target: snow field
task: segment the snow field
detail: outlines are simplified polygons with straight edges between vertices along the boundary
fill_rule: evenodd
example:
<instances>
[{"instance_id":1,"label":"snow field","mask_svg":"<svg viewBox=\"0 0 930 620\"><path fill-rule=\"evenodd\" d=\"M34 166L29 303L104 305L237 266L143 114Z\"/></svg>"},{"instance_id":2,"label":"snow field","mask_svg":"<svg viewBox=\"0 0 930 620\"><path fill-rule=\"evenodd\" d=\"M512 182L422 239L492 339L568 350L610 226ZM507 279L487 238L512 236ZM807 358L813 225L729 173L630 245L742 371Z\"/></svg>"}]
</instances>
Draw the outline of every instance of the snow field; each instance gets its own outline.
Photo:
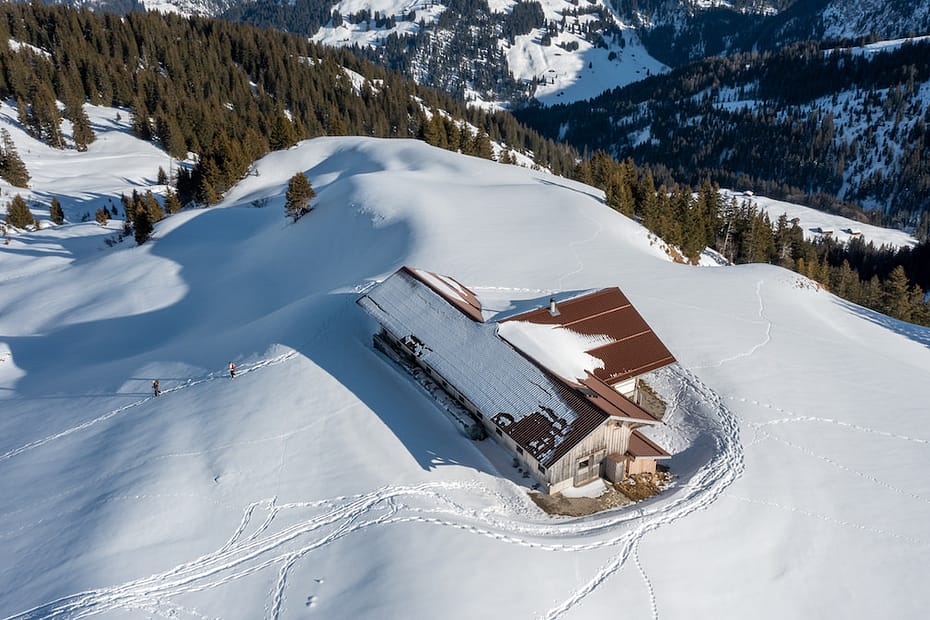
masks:
<instances>
[{"instance_id":1,"label":"snow field","mask_svg":"<svg viewBox=\"0 0 930 620\"><path fill-rule=\"evenodd\" d=\"M217 208L183 213L160 222L148 244L105 247L94 224L69 226L19 235L0 258L0 618L161 616L189 618L402 617L433 615L568 618L609 617L622 608L646 617L871 617L891 610L900 617L920 617L930 600L907 585L926 573L930 484L922 474L930 449L930 424L926 412L930 332L842 302L783 269L762 265L703 269L673 264L642 228L604 206L600 191L547 174L449 153L413 141L323 137L265 157ZM438 411L432 399L371 349L372 324L354 304L359 292L404 264L454 276L496 311L520 311L557 293L619 285L681 363L655 373L653 386L669 405L664 424L648 433L672 452L673 488L650 501L580 519L548 518ZM314 211L295 224L283 217L283 192L295 171L306 171L318 195ZM101 160L87 156L87 180L103 174ZM240 368L234 381L224 371L230 359ZM149 391L157 376L164 392L156 400Z\"/></svg>"}]
</instances>

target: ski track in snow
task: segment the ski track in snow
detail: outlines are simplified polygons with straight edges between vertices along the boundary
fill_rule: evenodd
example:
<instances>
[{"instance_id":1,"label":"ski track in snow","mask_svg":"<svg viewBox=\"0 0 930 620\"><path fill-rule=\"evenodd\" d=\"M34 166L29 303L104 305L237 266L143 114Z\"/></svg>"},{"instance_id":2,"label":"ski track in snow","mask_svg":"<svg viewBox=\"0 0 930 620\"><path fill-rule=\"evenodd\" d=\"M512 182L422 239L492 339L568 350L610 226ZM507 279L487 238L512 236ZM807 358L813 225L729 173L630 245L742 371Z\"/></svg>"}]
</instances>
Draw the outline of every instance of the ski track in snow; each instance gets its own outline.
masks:
<instances>
[{"instance_id":1,"label":"ski track in snow","mask_svg":"<svg viewBox=\"0 0 930 620\"><path fill-rule=\"evenodd\" d=\"M88 421L26 444L0 455L0 463L23 453L104 422L127 411L141 406L155 398L154 396L149 396L115 409L114 409ZM294 349L275 357L260 361L248 366L237 368L237 376L250 373L267 367L285 362L297 356L298 352ZM190 378L184 383L161 391L162 396L174 392L200 385L206 382L229 378L225 372L215 372L196 379Z\"/></svg>"},{"instance_id":2,"label":"ski track in snow","mask_svg":"<svg viewBox=\"0 0 930 620\"><path fill-rule=\"evenodd\" d=\"M898 494L906 496L923 502L930 503L930 499L918 494L913 493L890 484L879 479L871 475L849 467L806 447L782 438L777 437L759 429L761 433L767 438L787 446L804 454L822 461L839 470L852 474L886 489Z\"/></svg>"},{"instance_id":3,"label":"ski track in snow","mask_svg":"<svg viewBox=\"0 0 930 620\"><path fill-rule=\"evenodd\" d=\"M838 525L847 528L855 529L872 534L888 537L920 545L926 545L927 541L885 530L849 521L844 520L798 508L764 500L750 498L726 493L724 497L740 501L745 503L763 506L802 515L834 525Z\"/></svg>"},{"instance_id":4,"label":"ski track in snow","mask_svg":"<svg viewBox=\"0 0 930 620\"><path fill-rule=\"evenodd\" d=\"M590 237L584 239L569 241L568 246L574 255L578 265L573 271L566 273L559 277L557 284L557 291L566 290L563 283L566 278L570 278L584 271L585 266L581 256L577 249L580 246L589 245L597 239L603 231L603 225L589 216L585 213L581 213L580 215L594 224L596 228L594 232Z\"/></svg>"},{"instance_id":5,"label":"ski track in snow","mask_svg":"<svg viewBox=\"0 0 930 620\"><path fill-rule=\"evenodd\" d=\"M654 588L643 567L639 557L639 544L637 543L633 553L634 562L645 584L649 596L651 612L653 620L658 620L659 616Z\"/></svg>"},{"instance_id":6,"label":"ski track in snow","mask_svg":"<svg viewBox=\"0 0 930 620\"><path fill-rule=\"evenodd\" d=\"M729 400L752 404L767 409L773 410L792 417L774 419L763 422L751 422L751 426L758 427L795 423L819 423L833 425L869 434L922 444L930 444L930 440L892 433L885 431L830 418L801 415L773 404L741 397L729 396Z\"/></svg>"},{"instance_id":7,"label":"ski track in snow","mask_svg":"<svg viewBox=\"0 0 930 620\"><path fill-rule=\"evenodd\" d=\"M265 611L265 618L278 620L286 600L288 576L295 565L309 554L367 528L414 522L452 528L505 543L548 552L575 552L608 548L617 552L597 573L541 616L555 619L570 611L621 569L632 555L644 579L655 619L658 607L655 594L635 552L644 535L711 505L742 474L743 464L738 422L717 396L692 373L679 367L670 371L679 385L678 406L701 403L710 404L712 415L688 418L711 435L716 443L715 455L686 482L641 509L626 508L565 522L541 521L521 500L477 483L453 482L430 482L409 486L387 486L364 494L280 505L272 498L256 501L243 508L241 521L228 540L215 551L157 574L120 584L69 595L11 617L20 620L44 618L81 618L117 610L138 610L157 615L170 615L177 611L170 601L178 596L223 586L261 571L278 569ZM468 508L454 499L461 492L471 499L484 497L483 509ZM245 368L246 373L290 357L291 352ZM283 512L288 513L287 525L276 527ZM308 513L295 519L295 511Z\"/></svg>"},{"instance_id":8,"label":"ski track in snow","mask_svg":"<svg viewBox=\"0 0 930 620\"><path fill-rule=\"evenodd\" d=\"M756 294L759 306L758 311L758 315L761 320L766 326L764 338L758 343L752 346L748 351L731 356L723 359L714 364L694 367L695 370L710 368L719 368L728 363L749 357L756 353L760 349L768 344L771 340L772 323L765 314L765 307L763 298L761 292L763 281L759 280L756 286Z\"/></svg>"}]
</instances>

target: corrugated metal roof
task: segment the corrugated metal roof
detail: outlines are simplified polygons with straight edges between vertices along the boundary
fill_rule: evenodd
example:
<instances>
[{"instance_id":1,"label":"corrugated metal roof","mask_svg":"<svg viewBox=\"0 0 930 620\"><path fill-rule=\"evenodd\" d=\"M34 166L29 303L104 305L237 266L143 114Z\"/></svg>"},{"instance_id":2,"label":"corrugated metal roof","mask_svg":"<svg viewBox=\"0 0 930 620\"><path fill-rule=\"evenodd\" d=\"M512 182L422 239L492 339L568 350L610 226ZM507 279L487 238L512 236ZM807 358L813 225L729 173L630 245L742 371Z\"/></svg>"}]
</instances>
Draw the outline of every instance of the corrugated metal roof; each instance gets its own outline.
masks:
<instances>
[{"instance_id":1,"label":"corrugated metal roof","mask_svg":"<svg viewBox=\"0 0 930 620\"><path fill-rule=\"evenodd\" d=\"M584 395L597 406L609 414L615 416L646 424L656 424L660 421L649 413L599 379L594 376L590 376L580 383L586 388Z\"/></svg>"},{"instance_id":2,"label":"corrugated metal roof","mask_svg":"<svg viewBox=\"0 0 930 620\"><path fill-rule=\"evenodd\" d=\"M633 431L630 438L627 454L635 458L670 458L671 455L646 437L637 431Z\"/></svg>"},{"instance_id":3,"label":"corrugated metal roof","mask_svg":"<svg viewBox=\"0 0 930 620\"><path fill-rule=\"evenodd\" d=\"M400 269L414 277L428 286L435 292L473 319L479 322L484 322L481 304L476 295L469 289L453 278L428 271L405 266Z\"/></svg>"},{"instance_id":4,"label":"corrugated metal roof","mask_svg":"<svg viewBox=\"0 0 930 620\"><path fill-rule=\"evenodd\" d=\"M613 373L613 382L620 381L618 367L632 377L675 360L618 289L605 289L558 304L560 315L551 316L547 307L507 319L560 325L588 335L606 334L616 341L592 350L605 364L605 369L599 369L578 384L571 384L550 372L497 336L495 323L484 324L480 304L471 291L449 277L404 267L362 296L357 303L397 337L415 336L417 354L540 463L549 467L612 416L647 424L659 423L657 419L611 388L600 375ZM634 430L628 454L634 457L666 458L669 454Z\"/></svg>"},{"instance_id":5,"label":"corrugated metal roof","mask_svg":"<svg viewBox=\"0 0 930 620\"><path fill-rule=\"evenodd\" d=\"M607 415L560 381L544 371L496 336L496 324L486 324L472 319L470 314L461 312L460 306L438 292L409 269L401 269L370 290L358 300L359 305L399 338L414 336L423 345L417 347L419 356L441 375L539 462L548 467L607 419Z\"/></svg>"},{"instance_id":6,"label":"corrugated metal roof","mask_svg":"<svg viewBox=\"0 0 930 620\"><path fill-rule=\"evenodd\" d=\"M608 384L614 384L675 362L675 358L619 289L613 287L557 303L558 314L550 314L548 306L508 318L504 321L522 321L550 325L557 325L587 335L606 335L615 342L587 350L589 354L603 361L605 367L594 370L594 375Z\"/></svg>"}]
</instances>

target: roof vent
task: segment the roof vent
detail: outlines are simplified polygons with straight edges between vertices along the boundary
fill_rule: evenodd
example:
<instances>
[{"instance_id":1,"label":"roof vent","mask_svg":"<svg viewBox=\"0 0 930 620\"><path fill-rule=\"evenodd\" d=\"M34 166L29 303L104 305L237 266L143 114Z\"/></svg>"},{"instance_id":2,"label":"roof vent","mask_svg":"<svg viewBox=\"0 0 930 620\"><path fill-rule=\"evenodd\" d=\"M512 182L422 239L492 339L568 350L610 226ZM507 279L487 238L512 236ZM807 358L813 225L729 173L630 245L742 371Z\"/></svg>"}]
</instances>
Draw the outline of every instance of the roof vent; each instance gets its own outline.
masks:
<instances>
[{"instance_id":1,"label":"roof vent","mask_svg":"<svg viewBox=\"0 0 930 620\"><path fill-rule=\"evenodd\" d=\"M549 301L549 312L551 316L556 316L561 315L557 307L554 297L551 297Z\"/></svg>"}]
</instances>

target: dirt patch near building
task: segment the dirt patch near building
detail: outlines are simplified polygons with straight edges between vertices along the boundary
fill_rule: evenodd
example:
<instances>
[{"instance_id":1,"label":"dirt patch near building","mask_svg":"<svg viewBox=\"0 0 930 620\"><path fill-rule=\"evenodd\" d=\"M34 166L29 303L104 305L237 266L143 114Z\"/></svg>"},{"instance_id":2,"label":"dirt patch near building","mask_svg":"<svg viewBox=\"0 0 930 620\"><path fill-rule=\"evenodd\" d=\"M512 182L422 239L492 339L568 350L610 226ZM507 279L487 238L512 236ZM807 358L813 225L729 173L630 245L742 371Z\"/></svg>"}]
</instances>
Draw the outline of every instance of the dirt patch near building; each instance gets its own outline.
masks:
<instances>
[{"instance_id":1,"label":"dirt patch near building","mask_svg":"<svg viewBox=\"0 0 930 620\"><path fill-rule=\"evenodd\" d=\"M672 476L667 472L660 472L656 474L640 474L629 477L617 484L612 484L605 481L606 491L597 497L565 497L560 493L548 495L533 491L529 493L530 498L547 514L573 517L590 515L608 509L634 503L655 495L668 487Z\"/></svg>"},{"instance_id":2,"label":"dirt patch near building","mask_svg":"<svg viewBox=\"0 0 930 620\"><path fill-rule=\"evenodd\" d=\"M636 502L653 496L659 493L668 486L671 476L669 472L636 474L629 476L622 481L613 486L631 501Z\"/></svg>"}]
</instances>

